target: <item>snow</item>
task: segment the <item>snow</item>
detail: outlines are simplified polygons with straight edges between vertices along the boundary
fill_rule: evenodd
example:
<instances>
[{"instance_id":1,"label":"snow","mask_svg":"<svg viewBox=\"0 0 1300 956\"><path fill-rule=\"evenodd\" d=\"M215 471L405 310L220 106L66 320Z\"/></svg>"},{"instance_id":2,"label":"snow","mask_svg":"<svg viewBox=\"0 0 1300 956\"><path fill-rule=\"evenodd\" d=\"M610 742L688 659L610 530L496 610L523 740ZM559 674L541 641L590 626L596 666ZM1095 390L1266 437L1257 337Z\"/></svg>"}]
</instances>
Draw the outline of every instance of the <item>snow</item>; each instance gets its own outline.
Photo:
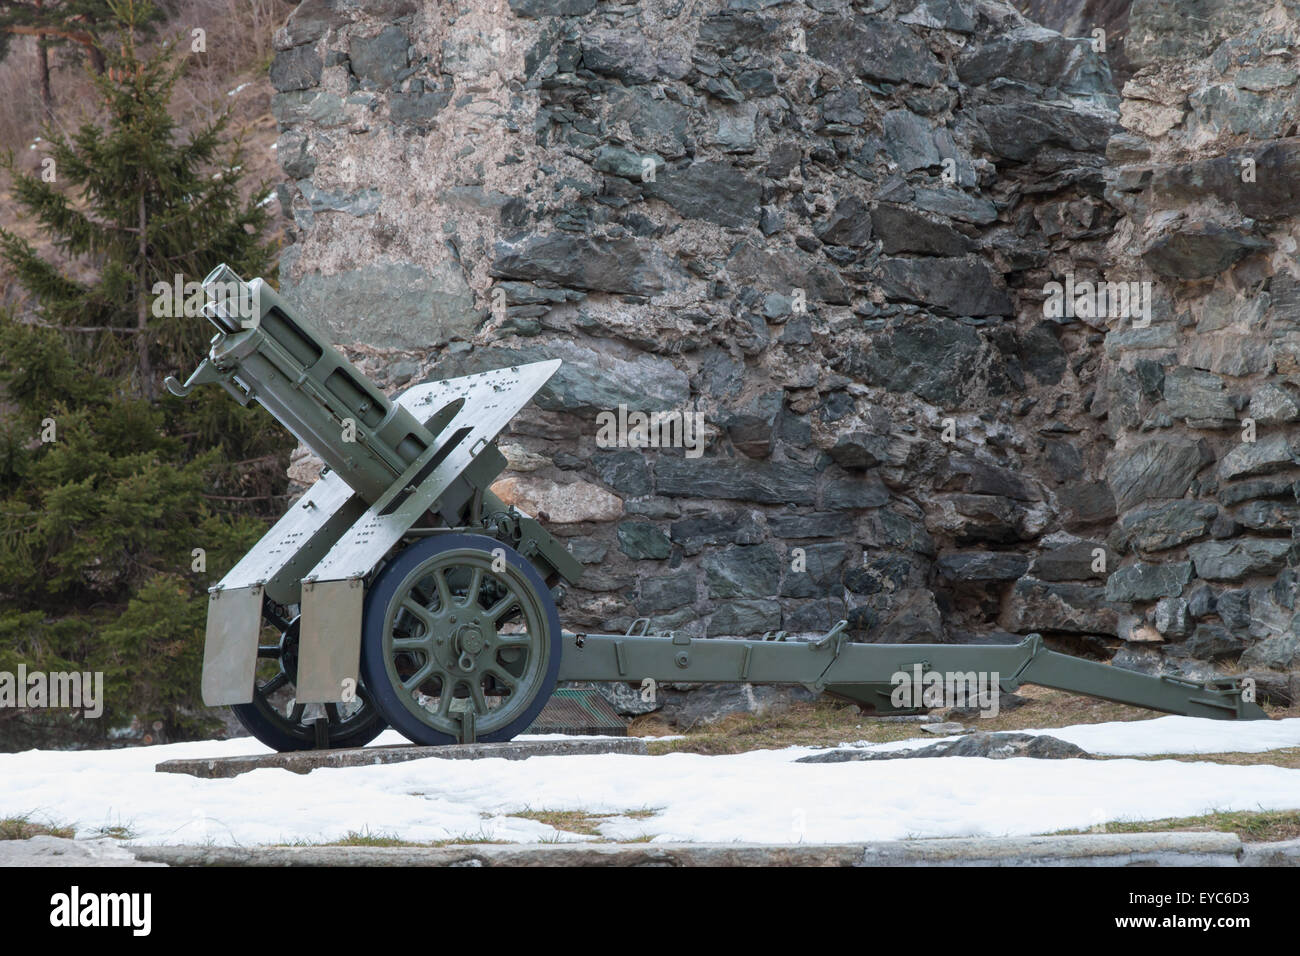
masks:
<instances>
[{"instance_id":1,"label":"snow","mask_svg":"<svg viewBox=\"0 0 1300 956\"><path fill-rule=\"evenodd\" d=\"M245 89L252 85L251 82L246 82L227 92L226 96L232 97L237 95Z\"/></svg>"},{"instance_id":2,"label":"snow","mask_svg":"<svg viewBox=\"0 0 1300 956\"><path fill-rule=\"evenodd\" d=\"M130 826L135 842L236 845L331 841L357 830L421 841L487 838L515 842L557 839L557 830L541 822L510 816L526 809L582 810L612 816L600 822L601 834L609 838L715 842L844 842L922 837L1029 834L1084 828L1106 821L1198 815L1217 810L1300 809L1300 769L1159 760L1061 760L954 758L809 764L792 762L815 749L800 747L723 756L680 754L652 757L610 754L542 757L519 761L425 759L396 764L317 770L306 776L269 768L218 781L153 771L159 760L264 753L268 749L248 738L98 751L33 751L0 755L0 817L24 814L61 823L75 822L82 837L108 826ZM1133 754L1263 750L1300 745L1300 719L1235 723L1164 716L1153 720L1056 728L1046 731L1098 753ZM934 742L928 737L875 747L917 746ZM389 730L374 745L404 742ZM643 820L627 815L636 811L655 811Z\"/></svg>"},{"instance_id":3,"label":"snow","mask_svg":"<svg viewBox=\"0 0 1300 956\"><path fill-rule=\"evenodd\" d=\"M1092 754L1110 756L1141 756L1170 754L1259 753L1274 749L1300 747L1300 718L1235 722L1178 716L1166 716L1149 720L1076 725L1062 728L1027 729L1019 732L1037 735L1049 735L1076 745ZM861 741L852 746L878 750L907 750L920 748L953 737L920 736L904 740L880 744ZM980 730L977 720L971 729Z\"/></svg>"}]
</instances>

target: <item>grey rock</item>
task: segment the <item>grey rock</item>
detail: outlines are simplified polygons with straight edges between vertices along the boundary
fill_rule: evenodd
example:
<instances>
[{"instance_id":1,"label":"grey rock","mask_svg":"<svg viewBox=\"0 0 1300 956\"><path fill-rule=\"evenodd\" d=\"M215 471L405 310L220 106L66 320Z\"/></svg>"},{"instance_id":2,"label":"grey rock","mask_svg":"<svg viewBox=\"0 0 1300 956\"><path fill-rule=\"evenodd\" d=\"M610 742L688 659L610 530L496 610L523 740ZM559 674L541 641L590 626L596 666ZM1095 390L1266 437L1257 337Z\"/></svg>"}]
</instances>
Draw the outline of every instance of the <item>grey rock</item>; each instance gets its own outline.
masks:
<instances>
[{"instance_id":1,"label":"grey rock","mask_svg":"<svg viewBox=\"0 0 1300 956\"><path fill-rule=\"evenodd\" d=\"M1013 304L1006 291L995 284L991 270L983 261L974 258L952 257L935 257L926 259L884 258L880 259L881 285L887 297L926 305L948 315L967 316L1010 315L1013 311Z\"/></svg>"},{"instance_id":2,"label":"grey rock","mask_svg":"<svg viewBox=\"0 0 1300 956\"><path fill-rule=\"evenodd\" d=\"M640 685L618 682L604 682L576 683L569 686L594 688L611 706L620 716L639 716L659 710L664 704L658 692L650 692L649 686L644 693Z\"/></svg>"},{"instance_id":3,"label":"grey rock","mask_svg":"<svg viewBox=\"0 0 1300 956\"><path fill-rule=\"evenodd\" d=\"M1128 56L1136 66L1154 65L1168 59L1183 58L1194 60L1209 54L1220 41L1243 33L1259 23L1271 5L1267 0L1244 0L1227 4L1218 0L1144 0L1132 6L1129 15L1129 32L1125 48Z\"/></svg>"},{"instance_id":4,"label":"grey rock","mask_svg":"<svg viewBox=\"0 0 1300 956\"><path fill-rule=\"evenodd\" d=\"M707 726L731 714L752 714L779 713L795 702L805 702L815 699L816 695L801 688L795 688L731 683L727 684L702 684L687 690L665 688L658 691L665 703L661 714L676 730L688 730L695 727Z\"/></svg>"},{"instance_id":5,"label":"grey rock","mask_svg":"<svg viewBox=\"0 0 1300 956\"><path fill-rule=\"evenodd\" d=\"M847 568L844 575L845 586L855 594L871 595L900 593L920 582L922 576L916 562L909 555L869 552L861 564Z\"/></svg>"},{"instance_id":6,"label":"grey rock","mask_svg":"<svg viewBox=\"0 0 1300 956\"><path fill-rule=\"evenodd\" d=\"M625 130L631 135L626 145L675 160L685 154L684 141L687 135L689 111L679 103L666 98L656 99L650 87L615 87L605 94L606 104L605 123Z\"/></svg>"},{"instance_id":7,"label":"grey rock","mask_svg":"<svg viewBox=\"0 0 1300 956\"><path fill-rule=\"evenodd\" d=\"M1272 243L1239 229L1227 228L1214 223L1193 222L1164 234L1152 242L1142 254L1142 259L1156 274L1182 279L1199 279L1219 274L1249 254L1270 248Z\"/></svg>"},{"instance_id":8,"label":"grey rock","mask_svg":"<svg viewBox=\"0 0 1300 956\"><path fill-rule=\"evenodd\" d=\"M781 606L777 601L764 599L741 599L728 601L720 606L707 623L707 633L709 637L754 635L780 628L782 620Z\"/></svg>"},{"instance_id":9,"label":"grey rock","mask_svg":"<svg viewBox=\"0 0 1300 956\"><path fill-rule=\"evenodd\" d=\"M1261 531L1288 532L1300 526L1300 504L1293 504L1271 501L1253 501L1238 510L1233 516L1238 524L1252 530Z\"/></svg>"},{"instance_id":10,"label":"grey rock","mask_svg":"<svg viewBox=\"0 0 1300 956\"><path fill-rule=\"evenodd\" d=\"M652 484L645 454L638 450L628 450L602 453L593 457L592 462L594 468L602 481L621 495L635 497L651 494Z\"/></svg>"},{"instance_id":11,"label":"grey rock","mask_svg":"<svg viewBox=\"0 0 1300 956\"><path fill-rule=\"evenodd\" d=\"M369 188L350 193L329 191L316 188L310 181L304 181L299 184L300 191L313 213L332 212L340 212L355 216L369 216L378 210L382 201L382 196L377 189Z\"/></svg>"},{"instance_id":12,"label":"grey rock","mask_svg":"<svg viewBox=\"0 0 1300 956\"><path fill-rule=\"evenodd\" d=\"M876 473L872 472L864 475L840 479L828 480L823 486L821 494L822 507L829 510L853 510L878 507L888 502L890 496L888 489Z\"/></svg>"},{"instance_id":13,"label":"grey rock","mask_svg":"<svg viewBox=\"0 0 1300 956\"><path fill-rule=\"evenodd\" d=\"M351 37L349 54L352 72L360 79L371 81L383 89L391 86L408 64L407 52L410 42L404 29L396 25L389 25L372 38Z\"/></svg>"},{"instance_id":14,"label":"grey rock","mask_svg":"<svg viewBox=\"0 0 1300 956\"><path fill-rule=\"evenodd\" d=\"M1157 601L1154 611L1154 624L1158 632L1168 638L1174 639L1185 637L1191 628L1192 622L1188 602L1179 597L1167 597Z\"/></svg>"},{"instance_id":15,"label":"grey rock","mask_svg":"<svg viewBox=\"0 0 1300 956\"><path fill-rule=\"evenodd\" d=\"M1294 487L1292 480L1287 476L1277 478L1259 478L1222 486L1217 493L1218 500L1225 506L1229 506L1253 499L1282 496L1291 497Z\"/></svg>"},{"instance_id":16,"label":"grey rock","mask_svg":"<svg viewBox=\"0 0 1300 956\"><path fill-rule=\"evenodd\" d=\"M942 159L935 141L934 129L929 122L907 110L897 109L886 112L882 119L883 130L888 151L903 172L907 172L939 165Z\"/></svg>"},{"instance_id":17,"label":"grey rock","mask_svg":"<svg viewBox=\"0 0 1300 956\"><path fill-rule=\"evenodd\" d=\"M1209 372L1183 367L1177 367L1165 372L1163 393L1171 416L1191 420L1235 420L1239 404L1232 393L1227 391L1222 377Z\"/></svg>"},{"instance_id":18,"label":"grey rock","mask_svg":"<svg viewBox=\"0 0 1300 956\"><path fill-rule=\"evenodd\" d=\"M583 31L581 44L583 65L591 71L616 78L629 85L650 83L658 78L681 79L690 69L689 61L660 55L638 31L597 28Z\"/></svg>"},{"instance_id":19,"label":"grey rock","mask_svg":"<svg viewBox=\"0 0 1300 956\"><path fill-rule=\"evenodd\" d=\"M1192 576L1192 562L1173 562L1165 564L1153 564L1139 562L1116 570L1108 576L1105 591L1107 601L1121 603L1148 601L1163 597L1178 597Z\"/></svg>"},{"instance_id":20,"label":"grey rock","mask_svg":"<svg viewBox=\"0 0 1300 956\"><path fill-rule=\"evenodd\" d=\"M1188 553L1195 566L1197 576L1206 580L1225 581L1237 580L1251 575L1276 573L1285 566L1292 542L1288 539L1262 538L1240 538L1230 541L1211 541L1194 544L1188 547Z\"/></svg>"},{"instance_id":21,"label":"grey rock","mask_svg":"<svg viewBox=\"0 0 1300 956\"><path fill-rule=\"evenodd\" d=\"M648 559L660 560L668 557L671 552L671 543L667 535L656 525L650 521L622 521L617 528L616 534L620 551L635 560Z\"/></svg>"},{"instance_id":22,"label":"grey rock","mask_svg":"<svg viewBox=\"0 0 1300 956\"><path fill-rule=\"evenodd\" d=\"M850 554L848 546L837 542L797 546L802 554L797 554L793 548L788 551L780 593L782 597L811 598L832 594L842 594L842 569ZM788 620L787 628L794 629Z\"/></svg>"},{"instance_id":23,"label":"grey rock","mask_svg":"<svg viewBox=\"0 0 1300 956\"><path fill-rule=\"evenodd\" d=\"M718 599L771 596L777 594L782 563L775 549L770 545L732 546L706 554L701 563L704 570L709 596Z\"/></svg>"},{"instance_id":24,"label":"grey rock","mask_svg":"<svg viewBox=\"0 0 1300 956\"><path fill-rule=\"evenodd\" d=\"M997 219L997 209L989 200L971 196L954 186L945 188L917 188L914 192L913 200L918 208L944 216L951 219L978 225L988 225Z\"/></svg>"},{"instance_id":25,"label":"grey rock","mask_svg":"<svg viewBox=\"0 0 1300 956\"><path fill-rule=\"evenodd\" d=\"M1042 87L1080 94L1113 94L1114 89L1105 56L1095 53L1089 39L1063 36L1055 31L1027 25L972 47L969 53L957 61L957 75L962 82L974 86L982 86L998 78L1006 78Z\"/></svg>"},{"instance_id":26,"label":"grey rock","mask_svg":"<svg viewBox=\"0 0 1300 956\"><path fill-rule=\"evenodd\" d=\"M1062 487L1059 498L1063 520L1068 527L1079 527L1112 520L1116 517L1117 505L1109 484L1104 481L1079 481L1070 483Z\"/></svg>"},{"instance_id":27,"label":"grey rock","mask_svg":"<svg viewBox=\"0 0 1300 956\"><path fill-rule=\"evenodd\" d=\"M1118 129L1117 118L1110 112L1096 112L1050 103L1020 101L1013 103L976 106L975 115L983 130L987 147L994 155L1018 162L1028 162L1046 148L1055 146L1098 155L1103 154L1107 140Z\"/></svg>"},{"instance_id":28,"label":"grey rock","mask_svg":"<svg viewBox=\"0 0 1300 956\"><path fill-rule=\"evenodd\" d=\"M401 262L370 265L327 276L314 272L295 278L290 270L282 270L280 294L307 315L327 328L337 341L383 341L391 347L414 349L443 344L454 338L469 339L483 321L472 292L458 264L448 261L433 269Z\"/></svg>"},{"instance_id":29,"label":"grey rock","mask_svg":"<svg viewBox=\"0 0 1300 956\"><path fill-rule=\"evenodd\" d=\"M451 90L418 92L416 93L395 93L390 95L390 116L393 122L401 125L425 129L429 127L437 116L450 102Z\"/></svg>"},{"instance_id":30,"label":"grey rock","mask_svg":"<svg viewBox=\"0 0 1300 956\"><path fill-rule=\"evenodd\" d=\"M1110 662L1112 666L1154 676L1171 676L1201 682L1218 679L1223 676L1210 664L1185 657L1172 657L1153 647L1143 644L1127 644L1116 651Z\"/></svg>"},{"instance_id":31,"label":"grey rock","mask_svg":"<svg viewBox=\"0 0 1300 956\"><path fill-rule=\"evenodd\" d=\"M629 237L614 239L558 233L543 235L531 233L496 242L492 274L500 277L533 280L542 279L581 289L651 296L681 286L682 279L677 269L658 248Z\"/></svg>"},{"instance_id":32,"label":"grey rock","mask_svg":"<svg viewBox=\"0 0 1300 956\"><path fill-rule=\"evenodd\" d=\"M726 423L727 434L735 448L750 458L765 458L771 453L783 407L783 392L779 389L760 394L742 411L732 416Z\"/></svg>"},{"instance_id":33,"label":"grey rock","mask_svg":"<svg viewBox=\"0 0 1300 956\"><path fill-rule=\"evenodd\" d=\"M1300 636L1295 633L1283 633L1274 635L1258 642L1245 651L1239 661L1243 667L1260 667L1281 670L1300 668ZM1285 696L1275 692L1275 696Z\"/></svg>"},{"instance_id":34,"label":"grey rock","mask_svg":"<svg viewBox=\"0 0 1300 956\"><path fill-rule=\"evenodd\" d=\"M1118 556L1108 548L1096 541L1080 541L1054 547L1041 553L1034 559L1031 574L1040 580L1054 581L1106 580L1109 571L1118 565ZM1101 555L1095 553L1100 549Z\"/></svg>"},{"instance_id":35,"label":"grey rock","mask_svg":"<svg viewBox=\"0 0 1300 956\"><path fill-rule=\"evenodd\" d=\"M438 362L438 378L470 374L497 368L559 358L561 366L533 400L540 408L589 416L603 412L614 412L621 403L634 410L652 411L679 408L686 404L690 394L689 378L668 360L643 354L630 361L570 341L557 341L525 348L481 347L456 355L445 355Z\"/></svg>"},{"instance_id":36,"label":"grey rock","mask_svg":"<svg viewBox=\"0 0 1300 956\"><path fill-rule=\"evenodd\" d=\"M276 157L286 176L292 179L303 179L311 176L316 167L316 161L309 151L309 139L302 131L290 130L282 134L277 141Z\"/></svg>"},{"instance_id":37,"label":"grey rock","mask_svg":"<svg viewBox=\"0 0 1300 956\"><path fill-rule=\"evenodd\" d=\"M899 392L911 392L926 400L949 408L984 389L996 393L1008 390L1005 366L1000 356L969 326L941 317L928 317L873 335L869 351L850 350L847 359L847 371L864 383Z\"/></svg>"},{"instance_id":38,"label":"grey rock","mask_svg":"<svg viewBox=\"0 0 1300 956\"><path fill-rule=\"evenodd\" d=\"M594 169L630 179L641 181L651 172L655 175L664 168L663 158L654 153L644 154L620 147L605 145L598 149L592 163Z\"/></svg>"},{"instance_id":39,"label":"grey rock","mask_svg":"<svg viewBox=\"0 0 1300 956\"><path fill-rule=\"evenodd\" d=\"M1300 402L1293 394L1276 383L1266 382L1259 386L1250 397L1248 416L1254 419L1260 424L1278 424L1292 422L1300 418Z\"/></svg>"},{"instance_id":40,"label":"grey rock","mask_svg":"<svg viewBox=\"0 0 1300 956\"><path fill-rule=\"evenodd\" d=\"M1277 434L1251 442L1241 442L1220 460L1217 472L1220 479L1227 480L1275 472L1300 462L1289 438L1284 434Z\"/></svg>"},{"instance_id":41,"label":"grey rock","mask_svg":"<svg viewBox=\"0 0 1300 956\"><path fill-rule=\"evenodd\" d=\"M694 603L697 591L696 576L693 569L684 569L674 572L657 572L643 577L639 583L636 604L641 613L666 611Z\"/></svg>"},{"instance_id":42,"label":"grey rock","mask_svg":"<svg viewBox=\"0 0 1300 956\"><path fill-rule=\"evenodd\" d=\"M975 31L976 22L973 5L962 0L909 0L899 7L903 12L899 19L903 23L964 33L971 33Z\"/></svg>"},{"instance_id":43,"label":"grey rock","mask_svg":"<svg viewBox=\"0 0 1300 956\"><path fill-rule=\"evenodd\" d=\"M760 185L730 163L710 161L692 164L682 169L666 169L651 182L644 183L643 188L647 196L666 202L685 218L696 218L731 227L754 226L758 221L761 192Z\"/></svg>"},{"instance_id":44,"label":"grey rock","mask_svg":"<svg viewBox=\"0 0 1300 956\"><path fill-rule=\"evenodd\" d=\"M1048 735L1036 735L1014 732L975 732L950 740L940 741L918 749L877 751L842 748L798 758L795 763L835 763L852 761L950 757L980 757L992 759L1026 758L1049 759L1091 759L1091 754L1076 745ZM929 731L932 724L921 728Z\"/></svg>"},{"instance_id":45,"label":"grey rock","mask_svg":"<svg viewBox=\"0 0 1300 956\"><path fill-rule=\"evenodd\" d=\"M943 554L936 563L936 569L941 576L956 583L969 582L1005 581L1018 579L1028 570L1029 560L1024 555L1006 552L965 552Z\"/></svg>"},{"instance_id":46,"label":"grey rock","mask_svg":"<svg viewBox=\"0 0 1300 956\"><path fill-rule=\"evenodd\" d=\"M876 234L882 241L882 252L888 255L899 253L919 253L929 255L955 257L963 255L972 250L972 242L949 225L934 221L908 207L885 203L881 203L875 208L872 219Z\"/></svg>"},{"instance_id":47,"label":"grey rock","mask_svg":"<svg viewBox=\"0 0 1300 956\"><path fill-rule=\"evenodd\" d=\"M1237 657L1245 649L1245 643L1225 628L1211 624L1199 624L1189 639L1184 642L1183 647L1190 656L1200 660L1223 660Z\"/></svg>"},{"instance_id":48,"label":"grey rock","mask_svg":"<svg viewBox=\"0 0 1300 956\"><path fill-rule=\"evenodd\" d=\"M890 441L888 437L859 430L839 435L834 445L829 451L829 455L837 464L847 469L864 469L873 467L888 460Z\"/></svg>"},{"instance_id":49,"label":"grey rock","mask_svg":"<svg viewBox=\"0 0 1300 956\"><path fill-rule=\"evenodd\" d=\"M816 471L810 467L792 462L751 461L747 459L681 458L660 455L654 466L657 490L660 494L675 497L715 498L752 501L771 504L814 504Z\"/></svg>"},{"instance_id":50,"label":"grey rock","mask_svg":"<svg viewBox=\"0 0 1300 956\"><path fill-rule=\"evenodd\" d=\"M936 84L943 76L942 68L926 44L908 27L885 19L860 17L849 20L823 16L807 34L808 54L837 69L840 73L889 82L905 82L926 86Z\"/></svg>"},{"instance_id":51,"label":"grey rock","mask_svg":"<svg viewBox=\"0 0 1300 956\"><path fill-rule=\"evenodd\" d=\"M270 80L275 89L282 92L308 89L317 85L321 77L323 62L312 46L300 46L277 53L270 67Z\"/></svg>"},{"instance_id":52,"label":"grey rock","mask_svg":"<svg viewBox=\"0 0 1300 956\"><path fill-rule=\"evenodd\" d=\"M1203 201L1209 195L1227 205L1235 206L1246 216L1265 221L1291 217L1300 212L1300 138L1290 137L1229 151L1224 155L1188 163L1159 166L1153 170L1150 187L1153 198L1165 205ZM1256 173L1255 182L1242 182L1242 163L1246 158L1254 161Z\"/></svg>"},{"instance_id":53,"label":"grey rock","mask_svg":"<svg viewBox=\"0 0 1300 956\"><path fill-rule=\"evenodd\" d=\"M1136 551L1153 552L1174 548L1207 534L1219 511L1214 504L1190 501L1178 501L1172 503L1143 506L1125 514L1120 524L1125 537Z\"/></svg>"},{"instance_id":54,"label":"grey rock","mask_svg":"<svg viewBox=\"0 0 1300 956\"><path fill-rule=\"evenodd\" d=\"M827 244L860 247L869 243L872 236L872 218L864 203L855 197L848 197L838 203L833 213L823 226L818 237Z\"/></svg>"},{"instance_id":55,"label":"grey rock","mask_svg":"<svg viewBox=\"0 0 1300 956\"><path fill-rule=\"evenodd\" d=\"M285 27L285 40L289 46L296 46L318 40L330 30L338 28L349 22L350 18L341 7L337 0L304 0L290 14Z\"/></svg>"},{"instance_id":56,"label":"grey rock","mask_svg":"<svg viewBox=\"0 0 1300 956\"><path fill-rule=\"evenodd\" d=\"M1027 633L1035 631L1060 631L1089 634L1117 635L1118 620L1117 611L1107 603L1105 587L1059 582L1046 582L1027 577L1017 581L1007 602L1002 621L1003 626L1016 633Z\"/></svg>"},{"instance_id":57,"label":"grey rock","mask_svg":"<svg viewBox=\"0 0 1300 956\"><path fill-rule=\"evenodd\" d=\"M342 97L317 90L278 92L272 96L271 107L274 118L282 128L310 124L323 128L337 127L347 122L347 115Z\"/></svg>"},{"instance_id":58,"label":"grey rock","mask_svg":"<svg viewBox=\"0 0 1300 956\"><path fill-rule=\"evenodd\" d=\"M1180 498L1187 490L1197 471L1210 460L1210 455L1202 442L1183 439L1150 439L1113 456L1107 467L1107 480L1119 509L1124 511L1145 500L1159 498Z\"/></svg>"},{"instance_id":59,"label":"grey rock","mask_svg":"<svg viewBox=\"0 0 1300 956\"><path fill-rule=\"evenodd\" d=\"M783 538L795 539L829 537L841 537L844 532L844 514L837 512L815 512L806 514L776 514L768 516L767 523L773 534Z\"/></svg>"},{"instance_id":60,"label":"grey rock","mask_svg":"<svg viewBox=\"0 0 1300 956\"><path fill-rule=\"evenodd\" d=\"M670 536L673 543L681 546L685 555L695 555L706 549L725 544L752 545L761 542L765 535L753 512L733 510L685 518L674 522L670 528Z\"/></svg>"},{"instance_id":61,"label":"grey rock","mask_svg":"<svg viewBox=\"0 0 1300 956\"><path fill-rule=\"evenodd\" d=\"M538 18L558 16L584 16L592 12L596 6L596 0L509 0L510 10L517 16L528 18Z\"/></svg>"},{"instance_id":62,"label":"grey rock","mask_svg":"<svg viewBox=\"0 0 1300 956\"><path fill-rule=\"evenodd\" d=\"M787 295L795 289L803 289L808 301L822 301L834 304L848 304L851 300L850 289L837 270L832 269L802 251L785 249L765 249L748 239L736 244L727 261L727 270L735 281L750 281L761 288Z\"/></svg>"}]
</instances>

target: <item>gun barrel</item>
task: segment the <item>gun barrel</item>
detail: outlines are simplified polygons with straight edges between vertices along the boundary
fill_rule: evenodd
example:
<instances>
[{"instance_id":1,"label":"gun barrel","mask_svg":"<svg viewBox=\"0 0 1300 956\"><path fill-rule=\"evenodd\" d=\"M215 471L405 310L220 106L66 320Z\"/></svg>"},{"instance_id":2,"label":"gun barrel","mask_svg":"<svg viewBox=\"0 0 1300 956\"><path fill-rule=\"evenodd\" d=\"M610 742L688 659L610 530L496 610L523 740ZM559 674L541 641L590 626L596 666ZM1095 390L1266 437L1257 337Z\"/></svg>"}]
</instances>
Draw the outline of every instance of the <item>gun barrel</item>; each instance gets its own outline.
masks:
<instances>
[{"instance_id":1,"label":"gun barrel","mask_svg":"<svg viewBox=\"0 0 1300 956\"><path fill-rule=\"evenodd\" d=\"M373 383L332 346L323 334L295 314L279 295L259 278L247 283L223 264L203 280L207 299L203 313L217 329L207 361L214 370L206 375L202 366L189 381L219 381L245 402L257 401L369 503L377 501L416 458L437 442L437 434L404 408L388 399ZM453 416L441 413L433 419L434 430Z\"/></svg>"}]
</instances>

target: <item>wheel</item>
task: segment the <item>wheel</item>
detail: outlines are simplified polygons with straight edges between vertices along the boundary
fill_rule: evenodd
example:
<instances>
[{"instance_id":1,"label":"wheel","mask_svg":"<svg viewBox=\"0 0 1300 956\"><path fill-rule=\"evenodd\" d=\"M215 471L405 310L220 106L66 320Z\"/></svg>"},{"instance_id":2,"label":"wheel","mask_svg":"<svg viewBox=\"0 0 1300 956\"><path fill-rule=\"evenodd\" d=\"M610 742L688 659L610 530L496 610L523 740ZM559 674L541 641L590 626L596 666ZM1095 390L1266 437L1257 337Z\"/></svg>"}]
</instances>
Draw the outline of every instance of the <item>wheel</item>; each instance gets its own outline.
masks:
<instances>
[{"instance_id":1,"label":"wheel","mask_svg":"<svg viewBox=\"0 0 1300 956\"><path fill-rule=\"evenodd\" d=\"M434 745L460 742L472 722L472 740L506 741L528 728L549 698L556 684L561 654L561 631L557 610L543 578L523 556L495 539L479 535L451 533L431 536L409 546L384 567L369 589L364 607L361 673L379 711L395 729L417 744Z\"/></svg>"},{"instance_id":2,"label":"wheel","mask_svg":"<svg viewBox=\"0 0 1300 956\"><path fill-rule=\"evenodd\" d=\"M247 731L264 744L280 752L313 749L363 747L384 730L387 724L373 703L368 689L359 680L355 701L348 703L327 703L309 713L308 706L297 702L293 695L296 680L299 625L298 616L287 622L268 610L267 615L282 630L278 642L258 647L259 662L253 701L247 704L232 705L231 710Z\"/></svg>"}]
</instances>

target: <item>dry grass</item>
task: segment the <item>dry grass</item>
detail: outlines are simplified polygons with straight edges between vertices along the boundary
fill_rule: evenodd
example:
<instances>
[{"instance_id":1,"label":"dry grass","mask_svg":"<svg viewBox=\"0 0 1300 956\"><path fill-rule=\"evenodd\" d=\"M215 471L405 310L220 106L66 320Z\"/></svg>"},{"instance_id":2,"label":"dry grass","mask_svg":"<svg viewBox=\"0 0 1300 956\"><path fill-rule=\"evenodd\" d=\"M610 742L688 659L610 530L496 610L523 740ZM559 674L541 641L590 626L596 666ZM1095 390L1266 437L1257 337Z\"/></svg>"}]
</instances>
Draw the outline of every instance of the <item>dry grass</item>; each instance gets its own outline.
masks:
<instances>
[{"instance_id":1,"label":"dry grass","mask_svg":"<svg viewBox=\"0 0 1300 956\"><path fill-rule=\"evenodd\" d=\"M597 837L601 836L598 827L601 822L619 815L612 813L591 813L579 810L526 810L510 815L543 823L564 832Z\"/></svg>"},{"instance_id":2,"label":"dry grass","mask_svg":"<svg viewBox=\"0 0 1300 956\"><path fill-rule=\"evenodd\" d=\"M689 730L677 740L650 741L647 746L652 755L681 752L717 755L794 746L833 746L852 741L886 742L925 736L918 722L885 722L858 711L857 706L824 697L812 703L799 703L779 712L758 715L733 713L714 723ZM934 711L939 718L956 720L972 730L994 732L1039 729L1108 722L1146 720L1160 715L1148 710L1034 686L1024 686L1016 693L1029 702L1013 710L1004 710L994 717L949 717L949 711ZM1229 763L1274 763L1281 766L1293 766L1296 759L1292 751L1272 751L1261 754L1178 755L1171 759L1202 760ZM678 732L653 713L633 720L629 726L630 735L656 737L673 735ZM1265 707L1272 718L1300 716L1300 707L1287 708Z\"/></svg>"},{"instance_id":3,"label":"dry grass","mask_svg":"<svg viewBox=\"0 0 1300 956\"><path fill-rule=\"evenodd\" d=\"M0 818L0 840L24 840L43 835L72 839L75 835L75 827L34 821L29 815Z\"/></svg>"},{"instance_id":4,"label":"dry grass","mask_svg":"<svg viewBox=\"0 0 1300 956\"><path fill-rule=\"evenodd\" d=\"M1255 753L1241 753L1235 752L1204 754L1179 754L1144 756L1121 758L1115 757L1099 758L1106 759L1174 760L1182 762L1208 762L1244 766L1268 765L1294 769L1300 769L1300 748L1284 748Z\"/></svg>"},{"instance_id":5,"label":"dry grass","mask_svg":"<svg viewBox=\"0 0 1300 956\"><path fill-rule=\"evenodd\" d=\"M1300 811L1237 811L1233 812L1217 812L1198 817L1168 818L1155 820L1112 822L1083 831L1077 830L1060 831L1061 834L1096 833L1137 833L1179 831L1194 832L1234 832L1245 842L1273 842L1300 838Z\"/></svg>"}]
</instances>

